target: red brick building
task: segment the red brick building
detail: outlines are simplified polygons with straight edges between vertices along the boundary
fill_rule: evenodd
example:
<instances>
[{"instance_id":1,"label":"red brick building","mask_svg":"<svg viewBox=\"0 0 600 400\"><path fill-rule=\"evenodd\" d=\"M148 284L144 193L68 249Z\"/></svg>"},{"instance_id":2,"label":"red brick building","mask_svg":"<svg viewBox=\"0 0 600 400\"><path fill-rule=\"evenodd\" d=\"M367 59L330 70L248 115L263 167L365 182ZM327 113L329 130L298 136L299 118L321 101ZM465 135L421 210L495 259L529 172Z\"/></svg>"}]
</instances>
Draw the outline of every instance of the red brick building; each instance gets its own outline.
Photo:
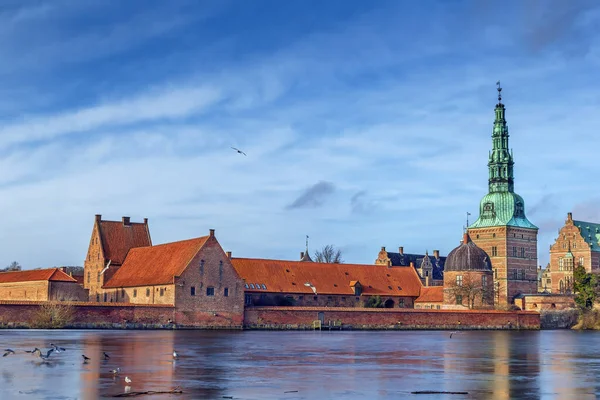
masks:
<instances>
[{"instance_id":1,"label":"red brick building","mask_svg":"<svg viewBox=\"0 0 600 400\"><path fill-rule=\"evenodd\" d=\"M130 249L138 247L152 246L147 217L142 224L131 222L129 217L122 217L122 221L112 221L102 220L101 215L96 215L84 266L84 287L89 290L90 301L103 301L103 285L116 273L123 263Z\"/></svg>"},{"instance_id":2,"label":"red brick building","mask_svg":"<svg viewBox=\"0 0 600 400\"><path fill-rule=\"evenodd\" d=\"M75 279L66 274L58 268L6 272L0 273L0 300L48 301L88 301L88 296L87 291L77 283Z\"/></svg>"},{"instance_id":3,"label":"red brick building","mask_svg":"<svg viewBox=\"0 0 600 400\"><path fill-rule=\"evenodd\" d=\"M512 152L508 145L509 134L505 116L505 108L500 95L502 89L498 86L498 102L495 109L495 119L492 134L492 150L489 155L488 165L489 173L488 185L489 193L483 197L480 203L478 219L467 228L473 242L488 254L494 273L494 299L496 304L507 306L512 303L517 295L537 293L537 238L538 228L529 221L525 214L525 207L523 198L514 192L514 164Z\"/></svg>"},{"instance_id":4,"label":"red brick building","mask_svg":"<svg viewBox=\"0 0 600 400\"><path fill-rule=\"evenodd\" d=\"M199 325L241 326L243 318L244 296L244 283L238 276L229 259L221 247L211 228L209 236L152 246L131 248L120 267L102 288L102 301L141 304L174 305L173 315L167 316L175 323L187 325Z\"/></svg>"},{"instance_id":5,"label":"red brick building","mask_svg":"<svg viewBox=\"0 0 600 400\"><path fill-rule=\"evenodd\" d=\"M232 263L239 276L244 280L245 298L245 305L270 306L292 306L364 307L371 297L379 296L385 308L413 308L414 302L419 296L422 285L419 277L413 267L389 267L385 265L369 265L322 263L298 261L240 258L231 258Z\"/></svg>"},{"instance_id":6,"label":"red brick building","mask_svg":"<svg viewBox=\"0 0 600 400\"><path fill-rule=\"evenodd\" d=\"M572 213L568 213L564 226L560 230L555 242L550 248L550 261L549 268L551 283L551 292L555 294L568 294L572 292L573 286L573 270L578 266L583 266L587 272L600 272L600 224L583 221L573 220Z\"/></svg>"},{"instance_id":7,"label":"red brick building","mask_svg":"<svg viewBox=\"0 0 600 400\"><path fill-rule=\"evenodd\" d=\"M487 253L476 245L470 238L468 233L465 233L461 244L450 252L447 258L444 276L444 301L443 308L448 309L472 309L493 308L494 304L493 289L493 278L492 267Z\"/></svg>"}]
</instances>

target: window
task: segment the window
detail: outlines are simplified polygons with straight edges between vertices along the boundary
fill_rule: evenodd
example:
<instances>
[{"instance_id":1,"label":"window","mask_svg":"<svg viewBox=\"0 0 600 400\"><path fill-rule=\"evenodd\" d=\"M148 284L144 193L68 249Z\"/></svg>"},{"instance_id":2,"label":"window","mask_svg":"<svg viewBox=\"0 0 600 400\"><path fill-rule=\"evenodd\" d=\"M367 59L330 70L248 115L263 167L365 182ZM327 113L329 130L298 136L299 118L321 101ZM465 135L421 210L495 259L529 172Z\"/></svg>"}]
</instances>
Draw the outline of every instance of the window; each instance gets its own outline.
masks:
<instances>
[{"instance_id":1,"label":"window","mask_svg":"<svg viewBox=\"0 0 600 400\"><path fill-rule=\"evenodd\" d=\"M497 248L497 246L493 246L492 249L492 256L494 257L498 255Z\"/></svg>"},{"instance_id":2,"label":"window","mask_svg":"<svg viewBox=\"0 0 600 400\"><path fill-rule=\"evenodd\" d=\"M97 274L97 283L101 282L100 281L100 277L101 275L99 271Z\"/></svg>"},{"instance_id":3,"label":"window","mask_svg":"<svg viewBox=\"0 0 600 400\"><path fill-rule=\"evenodd\" d=\"M260 284L255 284L256 289L260 289L261 288Z\"/></svg>"},{"instance_id":4,"label":"window","mask_svg":"<svg viewBox=\"0 0 600 400\"><path fill-rule=\"evenodd\" d=\"M440 307L442 306L438 305L436 307L438 310L442 308Z\"/></svg>"},{"instance_id":5,"label":"window","mask_svg":"<svg viewBox=\"0 0 600 400\"><path fill-rule=\"evenodd\" d=\"M487 285L487 278L489 278L485 275L483 275L482 278L482 282L483 290L485 290Z\"/></svg>"},{"instance_id":6,"label":"window","mask_svg":"<svg viewBox=\"0 0 600 400\"><path fill-rule=\"evenodd\" d=\"M523 248L520 248L521 256L521 258L525 258L525 248L521 247Z\"/></svg>"},{"instance_id":7,"label":"window","mask_svg":"<svg viewBox=\"0 0 600 400\"><path fill-rule=\"evenodd\" d=\"M249 287L249 286L246 282L245 284L245 288L248 289Z\"/></svg>"},{"instance_id":8,"label":"window","mask_svg":"<svg viewBox=\"0 0 600 400\"><path fill-rule=\"evenodd\" d=\"M200 274L203 275L204 273L204 268L205 262L206 261L202 260L200 262Z\"/></svg>"},{"instance_id":9,"label":"window","mask_svg":"<svg viewBox=\"0 0 600 400\"><path fill-rule=\"evenodd\" d=\"M125 289L122 289L121 294L122 299L125 299Z\"/></svg>"},{"instance_id":10,"label":"window","mask_svg":"<svg viewBox=\"0 0 600 400\"><path fill-rule=\"evenodd\" d=\"M251 283L250 286L250 288L254 289L254 287L255 289L254 284Z\"/></svg>"},{"instance_id":11,"label":"window","mask_svg":"<svg viewBox=\"0 0 600 400\"><path fill-rule=\"evenodd\" d=\"M513 279L516 280L518 279L518 270L513 270Z\"/></svg>"},{"instance_id":12,"label":"window","mask_svg":"<svg viewBox=\"0 0 600 400\"><path fill-rule=\"evenodd\" d=\"M517 248L518 247L514 246L512 248L512 253L513 257L517 257Z\"/></svg>"},{"instance_id":13,"label":"window","mask_svg":"<svg viewBox=\"0 0 600 400\"><path fill-rule=\"evenodd\" d=\"M267 288L265 284L260 285L262 286L262 289L266 290Z\"/></svg>"},{"instance_id":14,"label":"window","mask_svg":"<svg viewBox=\"0 0 600 400\"><path fill-rule=\"evenodd\" d=\"M400 308L404 308L405 304L404 299L399 299L398 302L398 307Z\"/></svg>"},{"instance_id":15,"label":"window","mask_svg":"<svg viewBox=\"0 0 600 400\"><path fill-rule=\"evenodd\" d=\"M462 305L462 295L456 295L456 304L458 305Z\"/></svg>"},{"instance_id":16,"label":"window","mask_svg":"<svg viewBox=\"0 0 600 400\"><path fill-rule=\"evenodd\" d=\"M103 297L103 301L106 302L107 302L107 293L104 293Z\"/></svg>"},{"instance_id":17,"label":"window","mask_svg":"<svg viewBox=\"0 0 600 400\"><path fill-rule=\"evenodd\" d=\"M456 285L458 286L462 286L463 284L463 276L461 275L457 275L456 278Z\"/></svg>"},{"instance_id":18,"label":"window","mask_svg":"<svg viewBox=\"0 0 600 400\"><path fill-rule=\"evenodd\" d=\"M546 281L547 284L551 284L551 279L549 278L547 278Z\"/></svg>"},{"instance_id":19,"label":"window","mask_svg":"<svg viewBox=\"0 0 600 400\"><path fill-rule=\"evenodd\" d=\"M87 283L90 284L90 283L91 278L90 280L91 274L88 270L87 277Z\"/></svg>"},{"instance_id":20,"label":"window","mask_svg":"<svg viewBox=\"0 0 600 400\"><path fill-rule=\"evenodd\" d=\"M425 276L428 277L429 275L429 271L425 271ZM391 289L391 285L389 288Z\"/></svg>"},{"instance_id":21,"label":"window","mask_svg":"<svg viewBox=\"0 0 600 400\"><path fill-rule=\"evenodd\" d=\"M96 294L96 302L100 302L100 295L98 294Z\"/></svg>"},{"instance_id":22,"label":"window","mask_svg":"<svg viewBox=\"0 0 600 400\"><path fill-rule=\"evenodd\" d=\"M137 289L133 289L133 297L136 298L137 296Z\"/></svg>"},{"instance_id":23,"label":"window","mask_svg":"<svg viewBox=\"0 0 600 400\"><path fill-rule=\"evenodd\" d=\"M196 290L195 286L191 286L190 290L190 294L191 296L195 296L196 292Z\"/></svg>"},{"instance_id":24,"label":"window","mask_svg":"<svg viewBox=\"0 0 600 400\"><path fill-rule=\"evenodd\" d=\"M224 288L224 297L228 297L229 293L229 289L227 288L228 287Z\"/></svg>"},{"instance_id":25,"label":"window","mask_svg":"<svg viewBox=\"0 0 600 400\"><path fill-rule=\"evenodd\" d=\"M564 261L562 257L560 258L559 259L559 271L563 271L564 263Z\"/></svg>"},{"instance_id":26,"label":"window","mask_svg":"<svg viewBox=\"0 0 600 400\"><path fill-rule=\"evenodd\" d=\"M575 241L573 244L573 248L576 249L577 248L577 244Z\"/></svg>"},{"instance_id":27,"label":"window","mask_svg":"<svg viewBox=\"0 0 600 400\"><path fill-rule=\"evenodd\" d=\"M146 296L149 297L150 295L150 288L147 288L146 291Z\"/></svg>"},{"instance_id":28,"label":"window","mask_svg":"<svg viewBox=\"0 0 600 400\"><path fill-rule=\"evenodd\" d=\"M164 296L164 288L160 288L160 296Z\"/></svg>"},{"instance_id":29,"label":"window","mask_svg":"<svg viewBox=\"0 0 600 400\"><path fill-rule=\"evenodd\" d=\"M207 288L206 292L207 296L214 296L214 287L207 287Z\"/></svg>"},{"instance_id":30,"label":"window","mask_svg":"<svg viewBox=\"0 0 600 400\"><path fill-rule=\"evenodd\" d=\"M496 238L496 234L494 232L492 237L495 238Z\"/></svg>"},{"instance_id":31,"label":"window","mask_svg":"<svg viewBox=\"0 0 600 400\"><path fill-rule=\"evenodd\" d=\"M313 300L318 300L318 296L313 296Z\"/></svg>"},{"instance_id":32,"label":"window","mask_svg":"<svg viewBox=\"0 0 600 400\"><path fill-rule=\"evenodd\" d=\"M579 260L579 266L583 266L584 264L584 257L580 257Z\"/></svg>"},{"instance_id":33,"label":"window","mask_svg":"<svg viewBox=\"0 0 600 400\"><path fill-rule=\"evenodd\" d=\"M251 295L247 294L245 296L245 305L251 305L253 304L252 297Z\"/></svg>"},{"instance_id":34,"label":"window","mask_svg":"<svg viewBox=\"0 0 600 400\"><path fill-rule=\"evenodd\" d=\"M223 260L219 261L219 280L222 280L223 270L223 261L221 261Z\"/></svg>"},{"instance_id":35,"label":"window","mask_svg":"<svg viewBox=\"0 0 600 400\"><path fill-rule=\"evenodd\" d=\"M497 279L498 277L498 270L496 269L494 269L494 279Z\"/></svg>"}]
</instances>

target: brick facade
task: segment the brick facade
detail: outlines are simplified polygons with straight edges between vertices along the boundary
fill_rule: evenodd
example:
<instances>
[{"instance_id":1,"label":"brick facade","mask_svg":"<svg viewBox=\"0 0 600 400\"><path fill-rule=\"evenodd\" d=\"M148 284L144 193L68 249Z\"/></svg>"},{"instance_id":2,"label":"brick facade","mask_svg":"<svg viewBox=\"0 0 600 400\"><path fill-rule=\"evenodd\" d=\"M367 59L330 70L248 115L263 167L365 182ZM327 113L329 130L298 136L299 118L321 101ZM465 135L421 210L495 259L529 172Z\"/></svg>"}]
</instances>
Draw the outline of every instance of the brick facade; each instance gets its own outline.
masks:
<instances>
[{"instance_id":1,"label":"brick facade","mask_svg":"<svg viewBox=\"0 0 600 400\"><path fill-rule=\"evenodd\" d=\"M533 294L531 295L526 295L518 296L515 300L516 305L523 310L528 311L555 310L571 309L575 308L574 295L546 294Z\"/></svg>"},{"instance_id":2,"label":"brick facade","mask_svg":"<svg viewBox=\"0 0 600 400\"><path fill-rule=\"evenodd\" d=\"M324 307L364 307L372 296L364 295L355 296L353 295L336 295L334 294L324 295L289 293L259 293L246 291L245 302L246 306L280 306L284 305L291 306ZM415 297L402 296L380 296L385 308L413 308Z\"/></svg>"},{"instance_id":3,"label":"brick facade","mask_svg":"<svg viewBox=\"0 0 600 400\"><path fill-rule=\"evenodd\" d=\"M573 284L573 269L580 265L584 267L587 272L600 272L600 251L593 251L591 246L588 242L589 238L584 238L581 233L580 228L576 226L572 217L572 213L568 213L565 224L560 230L554 244L550 246L550 264L549 264L551 284L551 292L556 294L563 293L567 294L572 292ZM566 256L569 252L572 258Z\"/></svg>"},{"instance_id":4,"label":"brick facade","mask_svg":"<svg viewBox=\"0 0 600 400\"><path fill-rule=\"evenodd\" d=\"M469 233L472 241L489 255L494 275L494 303L502 306L512 304L515 297L520 294L530 294L537 293L537 229L519 228L508 226L497 226L499 227L470 228Z\"/></svg>"}]
</instances>

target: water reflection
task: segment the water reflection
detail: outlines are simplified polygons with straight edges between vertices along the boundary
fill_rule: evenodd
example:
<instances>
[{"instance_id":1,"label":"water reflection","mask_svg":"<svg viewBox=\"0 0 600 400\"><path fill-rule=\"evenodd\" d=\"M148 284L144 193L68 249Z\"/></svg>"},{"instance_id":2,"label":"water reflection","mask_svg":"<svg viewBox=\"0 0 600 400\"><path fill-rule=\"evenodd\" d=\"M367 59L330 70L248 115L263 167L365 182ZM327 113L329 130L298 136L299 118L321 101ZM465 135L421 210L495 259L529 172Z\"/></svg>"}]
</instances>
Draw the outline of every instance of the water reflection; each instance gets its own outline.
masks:
<instances>
[{"instance_id":1,"label":"water reflection","mask_svg":"<svg viewBox=\"0 0 600 400\"><path fill-rule=\"evenodd\" d=\"M180 386L185 392L184 398L222 398L229 395L237 399L398 398L409 396L413 390L468 391L468 398L521 399L557 398L595 398L600 391L600 346L598 333L562 331L542 332L505 332L483 331L461 332L450 338L448 332L439 331L385 332L229 332L207 331L0 331L1 345L21 351L0 360L0 398L70 398L95 399L128 391L169 390ZM37 347L47 349L52 342L67 348L67 352L51 355L51 362L45 363L22 350ZM175 348L181 357L173 361L172 353ZM90 363L83 363L81 353L91 358ZM121 373L116 376L109 371L121 367ZM110 355L110 360L104 360L103 351ZM133 381L128 384L124 381L126 375ZM173 397L156 395L153 399ZM446 398L438 395L429 398Z\"/></svg>"}]
</instances>

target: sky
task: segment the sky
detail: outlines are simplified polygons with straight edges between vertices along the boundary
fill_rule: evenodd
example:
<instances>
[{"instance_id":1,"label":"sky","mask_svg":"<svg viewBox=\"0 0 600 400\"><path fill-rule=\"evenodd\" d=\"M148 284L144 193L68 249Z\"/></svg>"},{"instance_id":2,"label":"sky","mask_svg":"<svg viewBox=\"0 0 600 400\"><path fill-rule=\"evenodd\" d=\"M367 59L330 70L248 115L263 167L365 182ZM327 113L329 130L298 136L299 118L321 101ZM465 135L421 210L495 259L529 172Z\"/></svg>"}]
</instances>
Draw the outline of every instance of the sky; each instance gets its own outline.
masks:
<instances>
[{"instance_id":1,"label":"sky","mask_svg":"<svg viewBox=\"0 0 600 400\"><path fill-rule=\"evenodd\" d=\"M515 191L524 197L527 217L539 227L538 262L546 265L549 247L570 210L576 219L600 222L599 156L600 96L600 8L595 1L385 1L339 0L241 1L38 1L4 0L0 6L0 267L16 260L25 268L83 264L96 213L110 220L148 218L154 244L207 235L212 227L223 248L239 257L298 259L308 234L310 252L330 243L342 250L345 262L372 264L382 246L417 254L438 249L443 256L459 244L468 211L476 219L480 200L487 192L487 163L496 99L496 81L501 80L515 164Z\"/></svg>"}]
</instances>

